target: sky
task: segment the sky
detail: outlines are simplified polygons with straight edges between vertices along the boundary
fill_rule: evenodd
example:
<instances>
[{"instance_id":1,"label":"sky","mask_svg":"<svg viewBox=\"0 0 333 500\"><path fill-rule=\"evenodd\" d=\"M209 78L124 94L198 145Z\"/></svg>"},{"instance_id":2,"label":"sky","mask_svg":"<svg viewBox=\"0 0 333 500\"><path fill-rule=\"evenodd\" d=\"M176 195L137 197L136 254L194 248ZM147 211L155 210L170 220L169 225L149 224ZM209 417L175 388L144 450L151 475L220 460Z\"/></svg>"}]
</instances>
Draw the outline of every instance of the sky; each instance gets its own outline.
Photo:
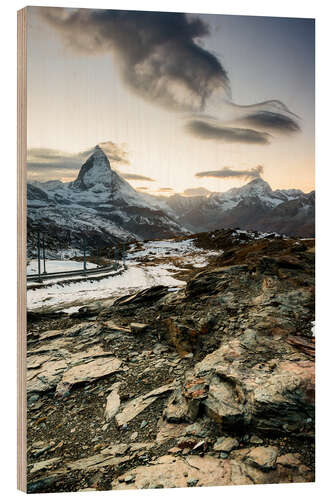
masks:
<instances>
[{"instance_id":1,"label":"sky","mask_svg":"<svg viewBox=\"0 0 333 500\"><path fill-rule=\"evenodd\" d=\"M314 20L298 19L194 14L156 13L125 11L28 7L28 179L43 181L57 179L67 182L76 178L79 168L97 144L101 144L110 159L110 163L135 189L154 194L204 194L240 186L257 177L262 177L275 189L298 188L308 192L314 189L314 83L315 73Z\"/></svg>"}]
</instances>

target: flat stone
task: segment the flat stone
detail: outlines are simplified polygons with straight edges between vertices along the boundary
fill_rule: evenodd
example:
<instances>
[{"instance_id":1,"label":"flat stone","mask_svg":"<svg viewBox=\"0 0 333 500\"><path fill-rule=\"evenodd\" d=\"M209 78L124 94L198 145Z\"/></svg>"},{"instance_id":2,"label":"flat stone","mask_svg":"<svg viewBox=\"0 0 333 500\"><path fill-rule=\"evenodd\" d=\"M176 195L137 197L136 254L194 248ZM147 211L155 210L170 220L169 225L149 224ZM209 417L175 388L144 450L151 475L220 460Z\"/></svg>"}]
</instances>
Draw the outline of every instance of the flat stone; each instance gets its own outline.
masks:
<instances>
[{"instance_id":1,"label":"flat stone","mask_svg":"<svg viewBox=\"0 0 333 500\"><path fill-rule=\"evenodd\" d=\"M50 355L39 355L34 356L29 356L27 359L27 363L26 365L27 369L33 369L40 368L44 362L48 361L50 359Z\"/></svg>"},{"instance_id":2,"label":"flat stone","mask_svg":"<svg viewBox=\"0 0 333 500\"><path fill-rule=\"evenodd\" d=\"M61 382L62 385L67 386L71 386L79 383L86 382L90 382L102 377L109 375L118 371L122 363L122 361L116 358L99 358L85 364L81 364L71 368L64 373ZM57 391L58 393L58 386Z\"/></svg>"},{"instance_id":3,"label":"flat stone","mask_svg":"<svg viewBox=\"0 0 333 500\"><path fill-rule=\"evenodd\" d=\"M252 448L246 456L245 460L248 464L263 470L266 470L275 468L278 454L278 447L255 447L257 448Z\"/></svg>"},{"instance_id":4,"label":"flat stone","mask_svg":"<svg viewBox=\"0 0 333 500\"><path fill-rule=\"evenodd\" d=\"M295 454L289 453L278 457L276 463L283 466L287 468L295 469L299 468L301 464L300 459L300 454Z\"/></svg>"},{"instance_id":5,"label":"flat stone","mask_svg":"<svg viewBox=\"0 0 333 500\"><path fill-rule=\"evenodd\" d=\"M139 334L143 332L147 329L148 325L149 324L141 323L131 323L130 326L131 332L134 334Z\"/></svg>"},{"instance_id":6,"label":"flat stone","mask_svg":"<svg viewBox=\"0 0 333 500\"><path fill-rule=\"evenodd\" d=\"M105 419L106 421L110 421L117 413L120 407L120 397L118 391L120 384L121 383L117 383L112 386L113 390L111 392L108 396L106 402L105 415Z\"/></svg>"},{"instance_id":7,"label":"flat stone","mask_svg":"<svg viewBox=\"0 0 333 500\"><path fill-rule=\"evenodd\" d=\"M157 399L161 395L173 390L175 386L172 383L156 389L146 394L128 402L120 413L117 414L115 418L118 426L120 427L133 419L140 413Z\"/></svg>"},{"instance_id":8,"label":"flat stone","mask_svg":"<svg viewBox=\"0 0 333 500\"><path fill-rule=\"evenodd\" d=\"M114 445L110 447L106 448L101 451L101 454L105 455L114 456L120 456L125 454L129 448L129 444L127 444L123 443L125 444L120 444Z\"/></svg>"},{"instance_id":9,"label":"flat stone","mask_svg":"<svg viewBox=\"0 0 333 500\"><path fill-rule=\"evenodd\" d=\"M213 448L215 451L224 452L228 453L234 449L238 448L239 444L238 440L234 438L230 437L226 437L226 438L222 437L217 440Z\"/></svg>"},{"instance_id":10,"label":"flat stone","mask_svg":"<svg viewBox=\"0 0 333 500\"><path fill-rule=\"evenodd\" d=\"M171 448L168 451L168 453L175 454L181 451L181 449L176 446Z\"/></svg>"},{"instance_id":11,"label":"flat stone","mask_svg":"<svg viewBox=\"0 0 333 500\"><path fill-rule=\"evenodd\" d=\"M98 469L105 466L116 466L120 464L128 461L132 459L132 456L116 457L113 455L101 454L96 455L70 462L65 465L72 470L93 470Z\"/></svg>"},{"instance_id":12,"label":"flat stone","mask_svg":"<svg viewBox=\"0 0 333 500\"><path fill-rule=\"evenodd\" d=\"M61 458L52 458L47 460L46 460L35 463L34 463L32 468L30 472L32 474L43 471L49 469L61 461Z\"/></svg>"},{"instance_id":13,"label":"flat stone","mask_svg":"<svg viewBox=\"0 0 333 500\"><path fill-rule=\"evenodd\" d=\"M155 443L149 442L139 442L130 445L130 450L133 451L145 450L149 450L155 446Z\"/></svg>"},{"instance_id":14,"label":"flat stone","mask_svg":"<svg viewBox=\"0 0 333 500\"><path fill-rule=\"evenodd\" d=\"M164 420L161 418L159 421L158 426L158 430L156 438L156 443L158 443L159 444L169 440L169 439L176 438L180 437L183 433L185 428L186 428L187 424L183 423L173 424L174 423L169 423Z\"/></svg>"},{"instance_id":15,"label":"flat stone","mask_svg":"<svg viewBox=\"0 0 333 500\"><path fill-rule=\"evenodd\" d=\"M54 330L50 331L47 331L40 334L39 335L39 340L46 340L59 337L63 335L63 331L61 330Z\"/></svg>"},{"instance_id":16,"label":"flat stone","mask_svg":"<svg viewBox=\"0 0 333 500\"><path fill-rule=\"evenodd\" d=\"M107 329L113 331L122 333L126 334L130 333L131 330L129 328L123 327L120 326L116 324L111 320L103 322L103 326Z\"/></svg>"},{"instance_id":17,"label":"flat stone","mask_svg":"<svg viewBox=\"0 0 333 500\"><path fill-rule=\"evenodd\" d=\"M43 363L41 369L36 369L28 370L27 375L27 393L35 392L39 393L48 391L53 389L58 383L62 379L62 374L68 366L68 362L62 359L58 361L48 361Z\"/></svg>"}]
</instances>

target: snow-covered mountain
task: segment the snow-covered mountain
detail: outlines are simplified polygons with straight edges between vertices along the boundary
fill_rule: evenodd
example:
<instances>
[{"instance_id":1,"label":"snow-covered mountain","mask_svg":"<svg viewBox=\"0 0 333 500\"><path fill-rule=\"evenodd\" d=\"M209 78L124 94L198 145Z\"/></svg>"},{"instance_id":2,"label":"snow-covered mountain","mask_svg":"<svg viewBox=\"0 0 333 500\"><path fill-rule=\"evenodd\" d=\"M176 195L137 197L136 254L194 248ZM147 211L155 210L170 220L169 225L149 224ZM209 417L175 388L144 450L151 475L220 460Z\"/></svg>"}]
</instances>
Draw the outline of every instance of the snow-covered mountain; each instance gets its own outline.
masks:
<instances>
[{"instance_id":1,"label":"snow-covered mountain","mask_svg":"<svg viewBox=\"0 0 333 500\"><path fill-rule=\"evenodd\" d=\"M285 234L301 236L314 236L315 214L315 196L314 192L306 194L297 189L277 190L273 191L267 182L260 177L239 188L233 188L223 193L213 193L208 196L200 196L188 198L180 195L174 195L166 200L169 205L177 215L180 223L195 232L211 230L218 228L240 227L242 229L250 229L262 231L275 231Z\"/></svg>"},{"instance_id":2,"label":"snow-covered mountain","mask_svg":"<svg viewBox=\"0 0 333 500\"><path fill-rule=\"evenodd\" d=\"M61 181L33 182L27 185L28 226L28 246L35 247L35 235L38 230L46 235L47 245L52 248L65 248L69 246L81 247L83 238L87 241L88 247L105 246L121 241L137 239L162 238L187 233L186 229L171 217L171 210L165 205L167 213L161 210L161 203L152 197L148 197L137 192L111 167L108 158L100 147L96 146L94 152L82 166L77 177L73 182L63 183Z\"/></svg>"},{"instance_id":3,"label":"snow-covered mountain","mask_svg":"<svg viewBox=\"0 0 333 500\"><path fill-rule=\"evenodd\" d=\"M35 238L38 230L45 234L47 247L56 250L70 247L81 248L83 237L89 246L93 248L105 246L122 241L164 238L191 232L195 233L220 228L238 227L244 229L275 232L306 237L314 235L314 213L315 205L314 192L307 194L295 189L273 191L267 182L260 178L255 179L240 188L233 188L223 193L212 193L207 196L196 196L188 197L177 195L166 198L139 193L110 166L109 160L101 148L97 145L94 151L81 168L75 181L64 183L60 181L30 182L27 187L28 225L28 249L36 248Z\"/></svg>"}]
</instances>

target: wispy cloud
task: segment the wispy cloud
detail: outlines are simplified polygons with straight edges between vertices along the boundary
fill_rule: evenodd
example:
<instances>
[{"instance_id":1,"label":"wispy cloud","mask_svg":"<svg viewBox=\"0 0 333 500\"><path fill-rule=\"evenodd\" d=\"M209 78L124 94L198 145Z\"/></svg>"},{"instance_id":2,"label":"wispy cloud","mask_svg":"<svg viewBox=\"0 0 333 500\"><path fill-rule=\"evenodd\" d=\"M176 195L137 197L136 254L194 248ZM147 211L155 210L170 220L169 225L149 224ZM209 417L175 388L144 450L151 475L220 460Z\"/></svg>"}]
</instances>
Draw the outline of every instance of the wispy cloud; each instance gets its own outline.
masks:
<instances>
[{"instance_id":1,"label":"wispy cloud","mask_svg":"<svg viewBox=\"0 0 333 500\"><path fill-rule=\"evenodd\" d=\"M236 120L236 123L243 125L252 127L256 129L268 130L274 132L279 132L283 133L288 134L300 131L300 127L298 123L292 117L279 113L268 111L258 111L253 113Z\"/></svg>"},{"instance_id":2,"label":"wispy cloud","mask_svg":"<svg viewBox=\"0 0 333 500\"><path fill-rule=\"evenodd\" d=\"M196 188L189 188L185 189L183 193L181 193L185 196L205 196L211 193L212 192L204 187L198 187Z\"/></svg>"},{"instance_id":3,"label":"wispy cloud","mask_svg":"<svg viewBox=\"0 0 333 500\"><path fill-rule=\"evenodd\" d=\"M250 129L221 126L214 125L200 120L191 120L186 124L186 128L192 135L208 140L215 140L223 142L232 143L261 144L269 144L270 135L265 132L261 132Z\"/></svg>"},{"instance_id":4,"label":"wispy cloud","mask_svg":"<svg viewBox=\"0 0 333 500\"><path fill-rule=\"evenodd\" d=\"M196 173L195 176L200 178L204 177L221 178L239 178L247 180L259 178L263 172L263 168L260 164L259 166L246 170L241 170L233 169L229 167L225 167L219 170L209 171L205 171Z\"/></svg>"},{"instance_id":5,"label":"wispy cloud","mask_svg":"<svg viewBox=\"0 0 333 500\"><path fill-rule=\"evenodd\" d=\"M65 178L73 179L77 174L82 165L93 152L95 147L75 153L69 153L58 150L46 148L32 148L28 150L27 161L27 168L29 177L44 179ZM110 141L99 144L107 156L111 164L118 167L129 164L128 154L123 146L117 145Z\"/></svg>"},{"instance_id":6,"label":"wispy cloud","mask_svg":"<svg viewBox=\"0 0 333 500\"><path fill-rule=\"evenodd\" d=\"M128 180L133 180L144 181L155 182L155 180L149 177L143 175L132 173L121 173L120 175L124 178Z\"/></svg>"},{"instance_id":7,"label":"wispy cloud","mask_svg":"<svg viewBox=\"0 0 333 500\"><path fill-rule=\"evenodd\" d=\"M174 189L169 187L162 187L158 189L157 188L157 192L162 192L162 193L166 192L164 193L174 192Z\"/></svg>"}]
</instances>

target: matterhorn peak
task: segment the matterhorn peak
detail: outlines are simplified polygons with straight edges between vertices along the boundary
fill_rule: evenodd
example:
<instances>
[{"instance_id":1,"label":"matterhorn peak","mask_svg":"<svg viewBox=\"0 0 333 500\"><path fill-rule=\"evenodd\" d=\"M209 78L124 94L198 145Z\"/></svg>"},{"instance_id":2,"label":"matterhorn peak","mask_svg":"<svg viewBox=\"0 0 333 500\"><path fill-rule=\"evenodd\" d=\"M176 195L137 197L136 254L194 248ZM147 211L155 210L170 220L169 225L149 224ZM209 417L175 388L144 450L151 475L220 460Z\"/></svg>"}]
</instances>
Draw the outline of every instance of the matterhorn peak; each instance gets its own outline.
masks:
<instances>
[{"instance_id":1,"label":"matterhorn peak","mask_svg":"<svg viewBox=\"0 0 333 500\"><path fill-rule=\"evenodd\" d=\"M97 144L94 149L92 155L96 158L101 157L99 158L107 157L105 153L99 144Z\"/></svg>"},{"instance_id":2,"label":"matterhorn peak","mask_svg":"<svg viewBox=\"0 0 333 500\"><path fill-rule=\"evenodd\" d=\"M97 184L102 185L106 188L111 188L112 184L112 172L108 158L100 146L96 145L91 155L82 166L76 180L74 181L72 186L76 189L84 190L94 188Z\"/></svg>"}]
</instances>

